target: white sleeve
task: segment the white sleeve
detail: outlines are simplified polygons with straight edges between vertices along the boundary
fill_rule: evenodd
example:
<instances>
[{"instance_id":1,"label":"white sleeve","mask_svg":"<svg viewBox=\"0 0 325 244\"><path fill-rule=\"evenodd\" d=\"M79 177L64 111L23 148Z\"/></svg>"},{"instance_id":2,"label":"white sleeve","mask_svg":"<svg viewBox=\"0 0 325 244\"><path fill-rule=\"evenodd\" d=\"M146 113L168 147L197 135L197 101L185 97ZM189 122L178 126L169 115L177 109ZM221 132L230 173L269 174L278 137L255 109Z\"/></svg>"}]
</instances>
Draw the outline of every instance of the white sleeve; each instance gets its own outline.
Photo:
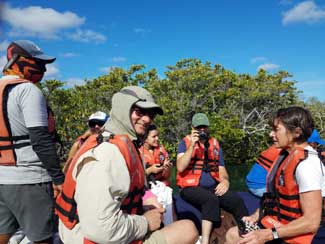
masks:
<instances>
[{"instance_id":1,"label":"white sleeve","mask_svg":"<svg viewBox=\"0 0 325 244\"><path fill-rule=\"evenodd\" d=\"M147 220L144 216L124 214L120 209L122 200L125 198L128 192L130 183L130 176L124 159L118 148L114 145L109 143L103 143L93 150L89 151L83 155L97 158L95 160L85 164L77 178L77 183L75 197L77 203L81 229L84 236L98 243L129 243L134 240L143 239L147 232L148 226Z\"/></svg>"},{"instance_id":2,"label":"white sleeve","mask_svg":"<svg viewBox=\"0 0 325 244\"><path fill-rule=\"evenodd\" d=\"M322 169L324 170L322 164L317 156L309 156L306 160L302 161L297 167L295 175L296 177L297 183L299 186L299 193L301 193L316 190L322 190L322 188L324 184L324 178L323 174Z\"/></svg>"}]
</instances>

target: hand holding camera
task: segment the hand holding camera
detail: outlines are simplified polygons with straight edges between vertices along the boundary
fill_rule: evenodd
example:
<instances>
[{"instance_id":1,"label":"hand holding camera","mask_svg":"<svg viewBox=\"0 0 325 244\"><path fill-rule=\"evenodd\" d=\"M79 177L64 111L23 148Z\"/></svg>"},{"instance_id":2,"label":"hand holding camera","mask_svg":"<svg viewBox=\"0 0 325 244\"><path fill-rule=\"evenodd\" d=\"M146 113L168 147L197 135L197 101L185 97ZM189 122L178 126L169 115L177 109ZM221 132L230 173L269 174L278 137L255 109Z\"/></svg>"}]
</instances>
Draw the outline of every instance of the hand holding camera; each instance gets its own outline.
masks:
<instances>
[{"instance_id":1,"label":"hand holding camera","mask_svg":"<svg viewBox=\"0 0 325 244\"><path fill-rule=\"evenodd\" d=\"M255 230L259 230L260 228L259 224L257 222L253 223L252 223L246 220L240 219L242 220L237 221L238 231L239 229L239 235L241 236Z\"/></svg>"},{"instance_id":2,"label":"hand holding camera","mask_svg":"<svg viewBox=\"0 0 325 244\"><path fill-rule=\"evenodd\" d=\"M192 129L191 136L191 144L194 146L196 142L200 141L199 140L199 131L194 129Z\"/></svg>"}]
</instances>

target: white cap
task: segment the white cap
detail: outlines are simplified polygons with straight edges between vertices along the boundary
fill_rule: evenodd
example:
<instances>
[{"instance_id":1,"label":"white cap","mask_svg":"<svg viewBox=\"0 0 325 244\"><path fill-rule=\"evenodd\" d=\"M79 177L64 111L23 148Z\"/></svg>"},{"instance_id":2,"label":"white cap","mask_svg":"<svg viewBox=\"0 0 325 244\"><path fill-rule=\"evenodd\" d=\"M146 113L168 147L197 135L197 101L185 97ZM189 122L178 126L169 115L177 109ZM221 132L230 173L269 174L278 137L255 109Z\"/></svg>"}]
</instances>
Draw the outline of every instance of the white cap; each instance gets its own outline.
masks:
<instances>
[{"instance_id":1,"label":"white cap","mask_svg":"<svg viewBox=\"0 0 325 244\"><path fill-rule=\"evenodd\" d=\"M105 113L101 111L98 111L90 115L89 119L88 120L88 121L92 120L96 120L107 121L108 117L109 116Z\"/></svg>"}]
</instances>

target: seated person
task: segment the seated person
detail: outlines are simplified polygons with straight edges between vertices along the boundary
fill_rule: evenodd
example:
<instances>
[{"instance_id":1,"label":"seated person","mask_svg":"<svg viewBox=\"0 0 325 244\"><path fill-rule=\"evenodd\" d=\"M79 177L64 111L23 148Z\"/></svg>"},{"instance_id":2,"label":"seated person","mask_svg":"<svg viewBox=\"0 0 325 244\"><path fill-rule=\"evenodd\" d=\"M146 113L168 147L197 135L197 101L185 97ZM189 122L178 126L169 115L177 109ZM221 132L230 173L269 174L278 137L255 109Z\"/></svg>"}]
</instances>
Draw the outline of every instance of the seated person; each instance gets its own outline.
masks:
<instances>
[{"instance_id":1,"label":"seated person","mask_svg":"<svg viewBox=\"0 0 325 244\"><path fill-rule=\"evenodd\" d=\"M144 135L147 127L151 124L157 114L163 115L163 110L154 100L151 94L143 88L136 86L128 86L115 93L112 98L112 106L110 114L110 120L105 124L102 132L97 135L92 135L87 139L74 158L67 172L62 192L56 199L56 212L59 217L59 232L63 243L120 243L169 244L176 243L193 244L197 239L197 232L193 223L187 220L177 221L160 229L164 209L160 207L145 211L142 199L145 189L145 175L142 162L137 147L140 140Z\"/></svg>"},{"instance_id":2,"label":"seated person","mask_svg":"<svg viewBox=\"0 0 325 244\"><path fill-rule=\"evenodd\" d=\"M172 164L169 159L168 154L163 145L159 143L159 131L156 126L152 124L147 129L145 140L142 147L139 149L142 160L145 165L146 169L146 174L149 180L158 180L164 182L168 186L170 185L169 178L171 174Z\"/></svg>"},{"instance_id":3,"label":"seated person","mask_svg":"<svg viewBox=\"0 0 325 244\"><path fill-rule=\"evenodd\" d=\"M159 143L159 130L154 124L150 124L147 129L143 145L139 149L142 160L146 168L145 172L151 188L151 192L157 197L157 200L166 210L163 221L165 225L172 223L174 219L177 220L173 213L172 200L172 188L165 186L170 186L169 178L171 174L172 164L169 159L168 154L163 145Z\"/></svg>"},{"instance_id":4,"label":"seated person","mask_svg":"<svg viewBox=\"0 0 325 244\"><path fill-rule=\"evenodd\" d=\"M237 221L248 213L243 201L237 194L229 191L229 183L228 174L224 162L222 151L218 141L209 135L209 128L210 124L206 115L202 113L196 113L192 119L192 129L191 134L183 138L178 147L177 162L177 173L176 184L181 188L180 197L202 212L202 244L209 244L211 232L214 226L219 226L221 222L220 207L231 213Z\"/></svg>"},{"instance_id":5,"label":"seated person","mask_svg":"<svg viewBox=\"0 0 325 244\"><path fill-rule=\"evenodd\" d=\"M246 177L246 183L250 192L256 196L261 197L266 191L266 177L273 163L278 157L282 149L276 147L273 145L261 153L258 158L257 161L253 166ZM318 130L314 129L311 136L307 140L310 146L312 146L316 151L319 145L324 145L325 143L320 137Z\"/></svg>"},{"instance_id":6,"label":"seated person","mask_svg":"<svg viewBox=\"0 0 325 244\"><path fill-rule=\"evenodd\" d=\"M281 150L281 149L277 148L273 145L261 153L257 159L256 163L253 166L249 172L246 177L246 183L249 190L253 194L258 197L262 197L262 196L266 190L266 177L273 163L279 155Z\"/></svg>"},{"instance_id":7,"label":"seated person","mask_svg":"<svg viewBox=\"0 0 325 244\"><path fill-rule=\"evenodd\" d=\"M66 162L63 169L63 172L66 173L71 162L76 153L89 136L99 133L103 125L105 124L109 117L106 113L100 111L94 112L96 113L91 114L88 120L88 130L82 135L78 137L72 146L69 152L67 161Z\"/></svg>"},{"instance_id":8,"label":"seated person","mask_svg":"<svg viewBox=\"0 0 325 244\"><path fill-rule=\"evenodd\" d=\"M256 210L254 214L244 217L245 227L243 228L234 227L228 230L226 237L227 244L238 243L291 243L304 244L311 243L314 236L319 227L320 223L324 223L324 208L323 204L325 195L325 169L318 156L317 152L308 144L307 139L312 133L314 125L313 119L309 111L301 107L287 107L289 108L279 109L273 118L272 123L273 127L270 135L276 147L282 149L280 155L273 165L267 177L267 192L264 194L261 208Z\"/></svg>"},{"instance_id":9,"label":"seated person","mask_svg":"<svg viewBox=\"0 0 325 244\"><path fill-rule=\"evenodd\" d=\"M317 130L315 129L314 129L311 135L308 139L307 142L308 140L309 145L313 147L316 150L318 150L320 146L324 146L325 145L325 141L321 139L321 138Z\"/></svg>"}]
</instances>

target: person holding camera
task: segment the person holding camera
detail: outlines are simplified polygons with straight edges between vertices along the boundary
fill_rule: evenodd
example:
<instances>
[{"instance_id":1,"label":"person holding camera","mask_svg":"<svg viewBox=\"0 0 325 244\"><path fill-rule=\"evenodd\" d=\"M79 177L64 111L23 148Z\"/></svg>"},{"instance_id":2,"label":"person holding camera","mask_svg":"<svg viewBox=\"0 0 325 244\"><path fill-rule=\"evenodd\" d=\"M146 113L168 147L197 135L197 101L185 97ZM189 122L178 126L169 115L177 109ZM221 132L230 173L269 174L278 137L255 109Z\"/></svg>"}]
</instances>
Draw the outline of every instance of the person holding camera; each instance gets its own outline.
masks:
<instances>
[{"instance_id":1,"label":"person holding camera","mask_svg":"<svg viewBox=\"0 0 325 244\"><path fill-rule=\"evenodd\" d=\"M243 217L249 213L242 199L236 193L229 191L229 177L225 165L222 150L216 138L210 137L209 132L209 128L210 124L207 116L202 113L196 113L192 118L192 127L191 134L183 138L178 147L177 158L177 174L176 183L181 189L180 195L182 199L189 203L199 210L202 214L202 244L208 244L213 227L220 226L221 221L220 212L220 207L231 213L238 222Z\"/></svg>"}]
</instances>

